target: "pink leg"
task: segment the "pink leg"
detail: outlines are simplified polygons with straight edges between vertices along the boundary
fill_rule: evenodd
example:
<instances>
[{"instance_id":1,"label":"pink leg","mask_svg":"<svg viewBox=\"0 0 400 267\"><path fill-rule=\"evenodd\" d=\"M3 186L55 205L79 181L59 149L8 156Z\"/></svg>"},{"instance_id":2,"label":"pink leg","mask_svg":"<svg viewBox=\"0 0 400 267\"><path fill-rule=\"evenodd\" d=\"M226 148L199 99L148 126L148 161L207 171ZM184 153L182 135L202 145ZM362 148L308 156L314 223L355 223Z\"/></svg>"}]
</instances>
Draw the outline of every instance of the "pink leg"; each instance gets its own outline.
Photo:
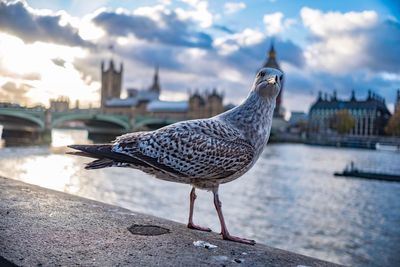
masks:
<instances>
[{"instance_id":1,"label":"pink leg","mask_svg":"<svg viewBox=\"0 0 400 267\"><path fill-rule=\"evenodd\" d=\"M190 206L189 217L189 221L187 226L188 228L197 230L211 232L211 229L209 228L203 227L196 225L193 223L193 219L194 203L197 196L196 197L195 191L195 187L192 187L192 189L190 195Z\"/></svg>"},{"instance_id":2,"label":"pink leg","mask_svg":"<svg viewBox=\"0 0 400 267\"><path fill-rule=\"evenodd\" d=\"M230 235L227 229L222 212L222 208L221 210L222 205L219 199L218 192L218 188L217 188L213 190L214 200L214 204L217 211L221 226L221 233L224 240L228 240L236 242L238 242L246 244L255 245L256 242L253 240L246 239L233 236Z\"/></svg>"}]
</instances>

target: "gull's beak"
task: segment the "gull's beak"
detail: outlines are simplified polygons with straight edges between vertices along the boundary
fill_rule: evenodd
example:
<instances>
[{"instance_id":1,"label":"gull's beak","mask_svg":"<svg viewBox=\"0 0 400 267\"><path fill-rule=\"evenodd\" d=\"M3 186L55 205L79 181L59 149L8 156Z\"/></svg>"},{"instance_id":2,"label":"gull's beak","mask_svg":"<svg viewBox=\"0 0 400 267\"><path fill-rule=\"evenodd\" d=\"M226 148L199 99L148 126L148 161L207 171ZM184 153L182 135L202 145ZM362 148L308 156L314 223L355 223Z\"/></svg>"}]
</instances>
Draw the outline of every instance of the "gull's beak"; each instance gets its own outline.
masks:
<instances>
[{"instance_id":1,"label":"gull's beak","mask_svg":"<svg viewBox=\"0 0 400 267\"><path fill-rule=\"evenodd\" d=\"M276 84L278 82L278 78L277 75L274 75L272 76L268 78L267 77L267 82L270 84Z\"/></svg>"}]
</instances>

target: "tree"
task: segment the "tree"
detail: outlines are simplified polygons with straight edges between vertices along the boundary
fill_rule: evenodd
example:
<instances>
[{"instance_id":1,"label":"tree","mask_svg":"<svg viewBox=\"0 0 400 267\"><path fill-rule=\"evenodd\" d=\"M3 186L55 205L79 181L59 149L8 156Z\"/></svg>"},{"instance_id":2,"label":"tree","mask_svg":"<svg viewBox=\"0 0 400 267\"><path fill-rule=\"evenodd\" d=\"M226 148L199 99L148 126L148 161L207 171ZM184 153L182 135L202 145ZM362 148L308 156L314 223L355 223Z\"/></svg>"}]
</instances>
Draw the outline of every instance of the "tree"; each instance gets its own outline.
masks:
<instances>
[{"instance_id":1,"label":"tree","mask_svg":"<svg viewBox=\"0 0 400 267\"><path fill-rule=\"evenodd\" d=\"M395 136L400 136L400 109L397 109L397 110L391 117L388 122L388 123L385 128L385 132L390 135Z\"/></svg>"},{"instance_id":2,"label":"tree","mask_svg":"<svg viewBox=\"0 0 400 267\"><path fill-rule=\"evenodd\" d=\"M337 131L340 134L346 134L350 132L350 130L354 128L355 124L355 120L348 110L341 110L337 112L330 118L330 128Z\"/></svg>"}]
</instances>

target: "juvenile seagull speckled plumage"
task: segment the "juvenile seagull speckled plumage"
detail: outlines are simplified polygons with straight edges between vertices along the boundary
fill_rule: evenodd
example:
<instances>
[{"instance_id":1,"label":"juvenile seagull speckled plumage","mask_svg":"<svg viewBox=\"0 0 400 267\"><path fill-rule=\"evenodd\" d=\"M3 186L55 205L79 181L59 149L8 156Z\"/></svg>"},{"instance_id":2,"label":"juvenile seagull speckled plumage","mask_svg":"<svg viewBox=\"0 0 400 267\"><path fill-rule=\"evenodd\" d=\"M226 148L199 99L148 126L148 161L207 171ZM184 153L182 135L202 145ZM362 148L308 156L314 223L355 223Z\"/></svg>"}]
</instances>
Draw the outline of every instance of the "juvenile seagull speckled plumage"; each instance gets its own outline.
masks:
<instances>
[{"instance_id":1,"label":"juvenile seagull speckled plumage","mask_svg":"<svg viewBox=\"0 0 400 267\"><path fill-rule=\"evenodd\" d=\"M95 158L97 159L87 164L86 169L95 169L109 167L129 167L141 170L160 179L193 185L190 196L189 228L205 231L212 231L208 228L203 228L193 223L193 210L196 197L195 188L205 189L213 192L215 205L221 225L221 232L223 239L249 244L255 244L255 241L237 237L230 235L225 224L218 193L219 185L236 179L249 170L256 162L268 141L276 99L281 87L283 75L278 69L264 68L258 72L248 97L242 104L228 111L211 118L185 121L179 122L154 131L129 133L118 137L112 144L98 145L71 145L70 147L79 151L72 154Z\"/></svg>"}]
</instances>

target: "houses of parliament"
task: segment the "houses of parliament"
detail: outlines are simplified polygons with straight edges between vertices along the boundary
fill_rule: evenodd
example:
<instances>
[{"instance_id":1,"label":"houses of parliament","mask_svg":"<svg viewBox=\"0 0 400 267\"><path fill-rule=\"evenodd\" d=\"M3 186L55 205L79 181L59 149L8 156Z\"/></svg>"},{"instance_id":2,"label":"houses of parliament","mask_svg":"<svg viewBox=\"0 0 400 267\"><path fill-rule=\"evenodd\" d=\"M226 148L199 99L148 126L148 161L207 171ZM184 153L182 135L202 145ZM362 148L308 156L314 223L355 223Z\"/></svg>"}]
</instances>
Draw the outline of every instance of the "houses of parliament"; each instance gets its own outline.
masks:
<instances>
[{"instance_id":1,"label":"houses of parliament","mask_svg":"<svg viewBox=\"0 0 400 267\"><path fill-rule=\"evenodd\" d=\"M121 114L131 116L135 115L152 116L160 118L181 119L191 119L204 118L214 116L224 111L223 100L223 95L215 89L208 93L202 94L196 91L190 94L187 101L164 101L160 100L161 88L159 77L159 70L158 65L155 70L151 86L144 90L140 90L131 88L127 89L128 98L120 98L122 86L123 70L123 65L121 64L118 71L111 59L107 70L103 61L101 65L101 110L106 113Z\"/></svg>"},{"instance_id":2,"label":"houses of parliament","mask_svg":"<svg viewBox=\"0 0 400 267\"><path fill-rule=\"evenodd\" d=\"M128 115L129 117L138 116L152 116L160 118L167 118L180 120L183 119L194 119L211 117L223 112L229 108L223 106L223 94L214 89L210 92L202 93L196 91L189 93L187 101L164 101L160 100L160 96L162 89L160 82L158 65L155 69L151 85L147 89L141 90L130 88L127 89L127 98L120 98L122 88L123 74L124 71L122 62L118 69L111 58L107 67L103 61L101 64L101 108L102 112L107 113ZM280 69L276 59L276 54L272 43L269 51L268 56L262 67L270 67ZM277 99L277 104L275 109L274 118L283 118L282 99L282 89Z\"/></svg>"}]
</instances>

